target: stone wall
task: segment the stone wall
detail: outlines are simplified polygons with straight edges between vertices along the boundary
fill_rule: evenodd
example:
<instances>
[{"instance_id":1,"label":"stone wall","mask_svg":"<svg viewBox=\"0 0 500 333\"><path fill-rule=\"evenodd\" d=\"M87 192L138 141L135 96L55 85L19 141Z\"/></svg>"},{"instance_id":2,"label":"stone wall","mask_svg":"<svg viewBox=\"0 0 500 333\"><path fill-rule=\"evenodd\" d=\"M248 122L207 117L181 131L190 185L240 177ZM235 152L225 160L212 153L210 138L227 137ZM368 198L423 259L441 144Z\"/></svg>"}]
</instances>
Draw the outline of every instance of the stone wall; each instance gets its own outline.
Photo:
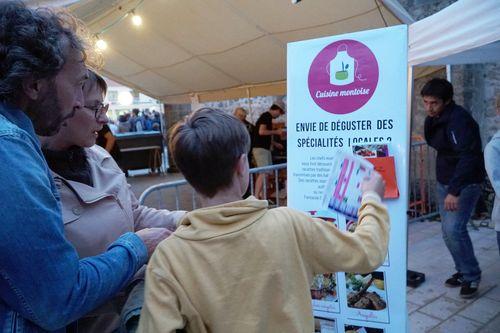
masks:
<instances>
[{"instance_id":1,"label":"stone wall","mask_svg":"<svg viewBox=\"0 0 500 333\"><path fill-rule=\"evenodd\" d=\"M489 63L483 64L461 65L451 66L451 79L454 86L455 94L455 101L469 110L474 118L479 124L483 148L500 127L500 119L496 116L495 101L496 95L500 93L500 63Z\"/></svg>"},{"instance_id":2,"label":"stone wall","mask_svg":"<svg viewBox=\"0 0 500 333\"><path fill-rule=\"evenodd\" d=\"M496 95L500 94L500 63L482 63L480 64L454 65L450 69L451 82L454 87L454 99L456 103L465 107L479 124L483 148L500 127L500 118L496 116L495 103ZM423 123L426 116L420 96L420 90L426 81L434 77L446 78L446 71L442 70L431 75L413 81L412 116L412 138L423 137ZM457 0L398 0L414 19L419 20L431 15L456 1ZM491 210L493 194L490 184L487 180L483 193L483 202L487 211Z\"/></svg>"},{"instance_id":3,"label":"stone wall","mask_svg":"<svg viewBox=\"0 0 500 333\"><path fill-rule=\"evenodd\" d=\"M458 0L399 0L399 2L415 20L420 20L441 10Z\"/></svg>"},{"instance_id":4,"label":"stone wall","mask_svg":"<svg viewBox=\"0 0 500 333\"><path fill-rule=\"evenodd\" d=\"M489 63L487 64L480 64L458 65L451 66L451 81L454 87L455 95L455 101L469 110L474 118L480 126L483 148L499 127L499 120L495 113L495 96L500 93L500 63ZM425 118L425 113L419 92L425 82L434 77L441 77L446 78L446 71L442 70L426 77L415 80L413 89L412 112L412 136L417 137L423 135L423 127L422 123ZM455 0L398 0L412 17L419 20L431 15L457 1Z\"/></svg>"},{"instance_id":5,"label":"stone wall","mask_svg":"<svg viewBox=\"0 0 500 333\"><path fill-rule=\"evenodd\" d=\"M234 100L229 100L201 103L197 103L177 105L165 104L165 120L168 128L183 117L193 111L205 107L213 108L222 110L228 113L232 114L237 107L244 107L248 112L247 121L253 124L255 124L261 114L269 109L272 104L277 101L282 102L286 107L286 98L285 94L280 96L261 96L249 98L245 98ZM286 113L285 115L279 117L274 121L279 122L286 122Z\"/></svg>"},{"instance_id":6,"label":"stone wall","mask_svg":"<svg viewBox=\"0 0 500 333\"><path fill-rule=\"evenodd\" d=\"M414 80L413 84L412 105L412 115L411 119L412 137L412 142L423 140L424 134L424 122L426 114L423 103L422 98L420 98L420 92L425 83L432 78L446 78L446 72L444 69L435 72L428 76L425 76Z\"/></svg>"},{"instance_id":7,"label":"stone wall","mask_svg":"<svg viewBox=\"0 0 500 333\"><path fill-rule=\"evenodd\" d=\"M192 104L192 109L194 110L203 107L208 107L220 109L228 113L232 114L235 108L240 107L245 108L248 112L247 121L253 124L255 124L259 117L263 112L268 111L270 106L276 101L279 101L286 105L286 96L261 96L249 98L244 98L236 100L230 100L204 103ZM275 122L286 122L286 113L285 115L278 117Z\"/></svg>"}]
</instances>

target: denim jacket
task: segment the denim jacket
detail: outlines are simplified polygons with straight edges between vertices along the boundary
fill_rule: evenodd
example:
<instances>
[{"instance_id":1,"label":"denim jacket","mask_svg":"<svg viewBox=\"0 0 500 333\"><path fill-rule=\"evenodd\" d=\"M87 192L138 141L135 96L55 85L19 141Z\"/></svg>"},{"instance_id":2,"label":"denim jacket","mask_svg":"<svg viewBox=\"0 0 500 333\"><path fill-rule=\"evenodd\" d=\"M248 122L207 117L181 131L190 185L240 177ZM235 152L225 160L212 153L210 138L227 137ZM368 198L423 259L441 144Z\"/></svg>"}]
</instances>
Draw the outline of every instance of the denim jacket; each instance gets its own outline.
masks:
<instances>
[{"instance_id":1,"label":"denim jacket","mask_svg":"<svg viewBox=\"0 0 500 333\"><path fill-rule=\"evenodd\" d=\"M0 286L0 333L11 332L64 332L67 325L103 303L124 287L137 270L147 262L147 249L138 236L133 233L126 233L108 247L108 251L100 255L79 260L77 252L64 236L59 197L30 120L21 110L0 103Z\"/></svg>"}]
</instances>

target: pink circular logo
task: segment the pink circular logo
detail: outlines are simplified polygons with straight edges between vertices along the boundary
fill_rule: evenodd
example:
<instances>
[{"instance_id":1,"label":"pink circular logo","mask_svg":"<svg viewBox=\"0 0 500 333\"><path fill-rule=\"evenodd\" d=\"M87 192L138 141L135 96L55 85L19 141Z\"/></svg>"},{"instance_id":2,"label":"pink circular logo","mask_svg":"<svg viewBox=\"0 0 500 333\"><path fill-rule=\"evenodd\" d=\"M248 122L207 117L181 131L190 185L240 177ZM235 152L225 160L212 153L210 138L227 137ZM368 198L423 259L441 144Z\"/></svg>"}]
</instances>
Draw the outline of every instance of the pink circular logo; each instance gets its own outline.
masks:
<instances>
[{"instance_id":1,"label":"pink circular logo","mask_svg":"<svg viewBox=\"0 0 500 333\"><path fill-rule=\"evenodd\" d=\"M377 60L369 48L360 42L353 40L340 40L326 46L316 57L312 63L309 71L308 80L308 85L311 96L317 105L326 111L335 114L347 114L356 111L368 102L375 90L378 82L379 72Z\"/></svg>"}]
</instances>

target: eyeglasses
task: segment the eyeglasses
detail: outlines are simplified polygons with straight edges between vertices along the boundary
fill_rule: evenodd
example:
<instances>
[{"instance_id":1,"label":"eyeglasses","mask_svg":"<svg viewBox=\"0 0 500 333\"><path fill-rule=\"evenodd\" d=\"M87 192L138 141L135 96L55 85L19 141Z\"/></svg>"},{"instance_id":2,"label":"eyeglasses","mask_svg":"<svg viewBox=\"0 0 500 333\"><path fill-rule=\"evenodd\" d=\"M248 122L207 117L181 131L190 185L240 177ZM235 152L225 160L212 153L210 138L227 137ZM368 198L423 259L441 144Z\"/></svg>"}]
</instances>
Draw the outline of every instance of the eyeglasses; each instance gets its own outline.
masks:
<instances>
[{"instance_id":1,"label":"eyeglasses","mask_svg":"<svg viewBox=\"0 0 500 333\"><path fill-rule=\"evenodd\" d=\"M90 110L94 111L95 118L96 120L100 118L99 117L106 114L109 108L109 104L105 104L101 103L95 106L83 106L86 108Z\"/></svg>"}]
</instances>

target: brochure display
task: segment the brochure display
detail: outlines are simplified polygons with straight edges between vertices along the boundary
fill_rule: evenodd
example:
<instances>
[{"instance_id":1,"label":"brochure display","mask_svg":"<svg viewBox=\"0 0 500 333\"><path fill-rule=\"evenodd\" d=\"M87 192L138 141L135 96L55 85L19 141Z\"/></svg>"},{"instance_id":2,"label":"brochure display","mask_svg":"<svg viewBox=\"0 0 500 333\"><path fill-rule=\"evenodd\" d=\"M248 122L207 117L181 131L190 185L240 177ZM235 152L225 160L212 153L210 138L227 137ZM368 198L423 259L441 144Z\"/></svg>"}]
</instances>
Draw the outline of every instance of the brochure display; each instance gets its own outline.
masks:
<instances>
[{"instance_id":1,"label":"brochure display","mask_svg":"<svg viewBox=\"0 0 500 333\"><path fill-rule=\"evenodd\" d=\"M360 184L366 176L367 178L373 169L372 165L360 158L356 158L350 154L338 152L332 161L331 172L323 194L323 207L326 207L343 215L348 218L357 219L358 215L358 209L360 205L362 197L362 193L360 188Z\"/></svg>"},{"instance_id":2,"label":"brochure display","mask_svg":"<svg viewBox=\"0 0 500 333\"><path fill-rule=\"evenodd\" d=\"M406 297L406 253L407 227L409 126L407 108L407 26L397 26L292 43L288 45L287 91L288 205L334 223L336 227L353 233L357 225L357 212L361 199L359 185L364 177L374 170L380 173L387 183L384 201L388 208L391 224L388 256L382 266L367 275L354 272L325 273L314 277L311 289L312 304L316 322L315 332L405 332L407 328Z\"/></svg>"}]
</instances>

